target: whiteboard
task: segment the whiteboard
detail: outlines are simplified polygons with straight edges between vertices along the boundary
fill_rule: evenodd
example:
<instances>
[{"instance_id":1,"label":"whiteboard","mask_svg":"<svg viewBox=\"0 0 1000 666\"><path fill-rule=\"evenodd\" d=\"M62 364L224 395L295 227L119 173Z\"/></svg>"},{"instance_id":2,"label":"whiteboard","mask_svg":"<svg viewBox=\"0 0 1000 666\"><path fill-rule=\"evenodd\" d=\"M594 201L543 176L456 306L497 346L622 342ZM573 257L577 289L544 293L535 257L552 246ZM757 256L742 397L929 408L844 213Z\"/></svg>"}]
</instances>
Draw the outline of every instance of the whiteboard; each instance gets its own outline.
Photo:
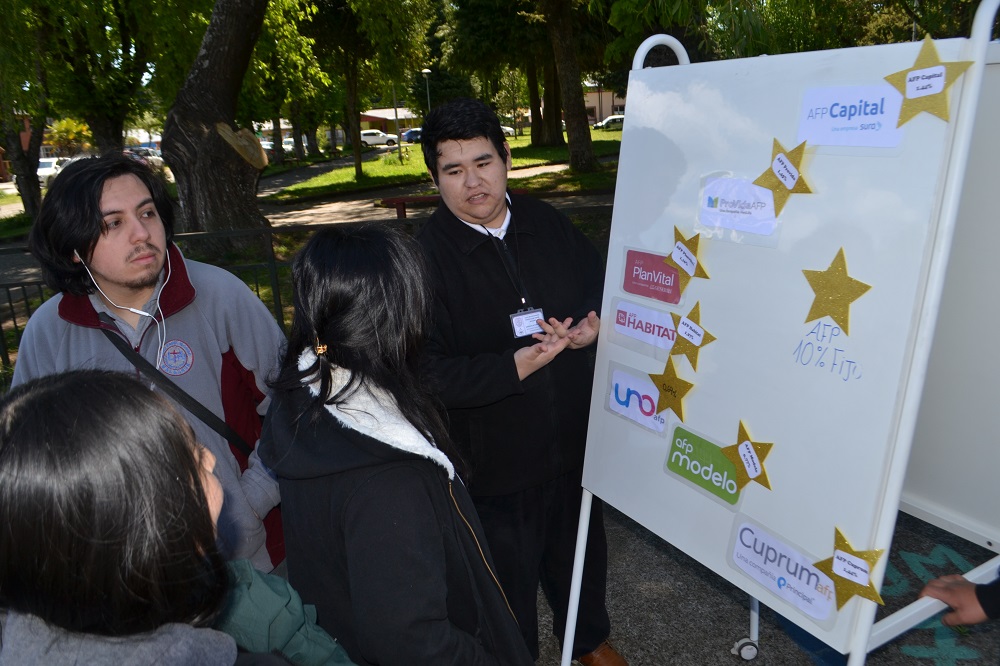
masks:
<instances>
[{"instance_id":1,"label":"whiteboard","mask_svg":"<svg viewBox=\"0 0 1000 666\"><path fill-rule=\"evenodd\" d=\"M865 600L854 597L838 611L809 566L834 555L835 530L839 529L856 552L890 548L891 530L878 529L886 512L896 512L912 425L902 415L916 413L905 390L916 360L927 360L927 344L917 348L916 325L924 304L944 170L954 125L922 112L904 125L889 145L807 145L799 167L812 193L791 194L769 231L765 222L758 233L709 226L704 208L713 179L754 180L771 166L775 139L789 152L797 145L807 102L837 91L877 93L885 75L915 67L920 43L777 56L633 71L630 77L609 252L583 483L584 487L839 651L846 653ZM672 357L678 376L694 385L682 400L683 424L672 409L648 413L661 397L648 375L664 373L667 351L655 346L672 314L692 318L697 303L701 327L716 339L700 348L695 369L689 357ZM827 271L842 247L849 275L871 288L849 306L849 333L827 316L806 323L815 295L803 271ZM762 463L771 489L751 480L732 501L727 476L714 474L725 466L710 449L737 445L741 421L752 442L773 444ZM675 246L677 232L685 240L700 234L697 258L709 279L693 277L682 294L655 273ZM702 473L711 464L703 483L682 476L670 463L678 440L697 443ZM739 556L759 547L761 553L782 553L787 577L753 568ZM964 39L935 42L941 61L961 61ZM877 589L884 569L884 557L869 572ZM950 87L952 118L964 79Z\"/></svg>"},{"instance_id":2,"label":"whiteboard","mask_svg":"<svg viewBox=\"0 0 1000 666\"><path fill-rule=\"evenodd\" d=\"M1000 327L1000 302L995 296L996 285L1000 285L1000 265L994 252L1000 245L1000 218L996 201L997 174L1000 163L1000 131L996 118L1000 103L1000 43L993 42L988 51L972 144L942 297L938 325L928 367L928 372L903 493L902 510L1000 553L1000 485L996 479L1000 468L1000 420L997 416L1000 397L1000 356L991 343Z\"/></svg>"}]
</instances>

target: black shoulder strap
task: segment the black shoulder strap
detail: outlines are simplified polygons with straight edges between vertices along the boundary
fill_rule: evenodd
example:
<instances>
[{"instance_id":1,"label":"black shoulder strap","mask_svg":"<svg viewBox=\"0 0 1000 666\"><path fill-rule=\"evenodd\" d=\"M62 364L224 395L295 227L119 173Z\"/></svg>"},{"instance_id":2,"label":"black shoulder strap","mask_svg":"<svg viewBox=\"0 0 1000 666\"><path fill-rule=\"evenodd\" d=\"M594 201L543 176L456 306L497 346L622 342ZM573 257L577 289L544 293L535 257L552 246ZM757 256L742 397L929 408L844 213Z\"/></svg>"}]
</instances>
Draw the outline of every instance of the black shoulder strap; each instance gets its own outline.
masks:
<instances>
[{"instance_id":1,"label":"black shoulder strap","mask_svg":"<svg viewBox=\"0 0 1000 666\"><path fill-rule=\"evenodd\" d=\"M101 328L102 332L131 363L146 377L203 422L223 437L232 445L249 457L253 452L253 448L244 441L242 437L237 433L221 419L155 368L152 364L133 349L121 336L105 328Z\"/></svg>"}]
</instances>

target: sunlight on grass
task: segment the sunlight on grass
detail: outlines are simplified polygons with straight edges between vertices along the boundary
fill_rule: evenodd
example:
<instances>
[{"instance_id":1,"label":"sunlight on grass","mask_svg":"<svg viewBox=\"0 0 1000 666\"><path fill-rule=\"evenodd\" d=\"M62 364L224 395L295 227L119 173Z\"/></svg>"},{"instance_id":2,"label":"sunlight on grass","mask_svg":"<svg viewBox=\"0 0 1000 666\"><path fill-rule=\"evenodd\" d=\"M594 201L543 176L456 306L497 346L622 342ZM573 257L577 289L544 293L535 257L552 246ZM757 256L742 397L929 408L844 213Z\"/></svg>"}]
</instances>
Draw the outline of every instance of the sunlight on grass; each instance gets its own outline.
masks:
<instances>
[{"instance_id":1,"label":"sunlight on grass","mask_svg":"<svg viewBox=\"0 0 1000 666\"><path fill-rule=\"evenodd\" d=\"M0 206L5 205L17 204L21 202L20 196L17 194L8 194L0 193Z\"/></svg>"},{"instance_id":2,"label":"sunlight on grass","mask_svg":"<svg viewBox=\"0 0 1000 666\"><path fill-rule=\"evenodd\" d=\"M420 145L415 144L403 147L409 150L409 157L400 165L396 152L391 152L377 160L362 163L362 176L356 179L354 165L348 165L288 187L265 198L268 202L285 203L354 192L360 192L401 185L427 183L431 194L430 178L426 171ZM554 175L535 176L526 183L514 183L516 175L512 174L512 187L534 191L550 190L563 191L578 191L590 189L608 189L614 187L614 170L608 175L607 168L593 174L572 175L562 179ZM564 164L568 162L568 146L540 147L532 146L529 135L508 138L511 150L514 169L551 164ZM592 134L594 154L599 158L618 155L620 147L621 132L601 132Z\"/></svg>"}]
</instances>

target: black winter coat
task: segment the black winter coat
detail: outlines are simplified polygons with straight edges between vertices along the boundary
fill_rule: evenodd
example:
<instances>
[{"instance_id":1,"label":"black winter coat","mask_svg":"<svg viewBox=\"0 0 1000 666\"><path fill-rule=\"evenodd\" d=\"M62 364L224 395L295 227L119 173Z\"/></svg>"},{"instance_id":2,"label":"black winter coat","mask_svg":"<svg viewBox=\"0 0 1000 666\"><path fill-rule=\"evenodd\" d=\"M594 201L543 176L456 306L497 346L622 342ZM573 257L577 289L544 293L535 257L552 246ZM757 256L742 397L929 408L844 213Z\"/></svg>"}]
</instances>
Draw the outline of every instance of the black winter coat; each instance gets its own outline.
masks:
<instances>
[{"instance_id":1,"label":"black winter coat","mask_svg":"<svg viewBox=\"0 0 1000 666\"><path fill-rule=\"evenodd\" d=\"M311 419L307 413L312 397L306 388L290 392L275 392L259 448L261 459L278 475L282 501L289 579L306 603L316 605L318 624L338 640L357 664L458 665L533 664L492 570L492 561L474 507L460 479L450 480L445 455L422 440L427 450L402 450L395 441L382 441L344 424L328 406ZM380 419L379 405L363 404L357 408Z\"/></svg>"},{"instance_id":2,"label":"black winter coat","mask_svg":"<svg viewBox=\"0 0 1000 666\"><path fill-rule=\"evenodd\" d=\"M509 317L523 306L495 240L466 226L442 203L417 235L424 250L435 293L434 326L428 346L425 370L449 412L451 436L469 465L469 491L474 496L505 495L530 488L582 467L593 378L591 349L562 351L553 361L521 382L512 355L521 347L536 344L531 337L515 338ZM573 317L575 323L592 311L600 314L604 273L601 257L591 242L563 215L549 205L529 197L510 195L512 219L504 242L516 259L518 273L533 307L541 308L546 319Z\"/></svg>"}]
</instances>

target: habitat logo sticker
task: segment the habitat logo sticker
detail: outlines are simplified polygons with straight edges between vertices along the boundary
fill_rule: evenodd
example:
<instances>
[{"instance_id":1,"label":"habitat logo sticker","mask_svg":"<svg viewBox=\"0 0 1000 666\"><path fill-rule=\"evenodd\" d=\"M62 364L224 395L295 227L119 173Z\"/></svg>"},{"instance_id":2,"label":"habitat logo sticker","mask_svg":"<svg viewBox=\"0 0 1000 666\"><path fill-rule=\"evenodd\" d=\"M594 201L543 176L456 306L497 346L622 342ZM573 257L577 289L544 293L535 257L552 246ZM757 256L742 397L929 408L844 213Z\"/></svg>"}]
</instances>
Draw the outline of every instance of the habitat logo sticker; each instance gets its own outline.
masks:
<instances>
[{"instance_id":1,"label":"habitat logo sticker","mask_svg":"<svg viewBox=\"0 0 1000 666\"><path fill-rule=\"evenodd\" d=\"M745 522L738 522L733 546L732 563L746 574L782 599L816 620L824 620L831 616L835 604L833 580L812 565L813 560L781 541L758 526Z\"/></svg>"},{"instance_id":2,"label":"habitat logo sticker","mask_svg":"<svg viewBox=\"0 0 1000 666\"><path fill-rule=\"evenodd\" d=\"M886 85L815 88L805 91L801 107L798 137L799 142L806 141L811 145L890 148L899 145L903 132L896 126L903 99L892 86Z\"/></svg>"},{"instance_id":3,"label":"habitat logo sticker","mask_svg":"<svg viewBox=\"0 0 1000 666\"><path fill-rule=\"evenodd\" d=\"M670 313L657 310L623 300L618 303L616 313L614 327L617 332L658 348L668 350L672 348L677 334Z\"/></svg>"},{"instance_id":4,"label":"habitat logo sticker","mask_svg":"<svg viewBox=\"0 0 1000 666\"><path fill-rule=\"evenodd\" d=\"M678 269L664 263L666 256L635 250L628 250L626 254L625 271L622 288L626 292L673 304L679 303L681 292L678 282Z\"/></svg>"},{"instance_id":5,"label":"habitat logo sticker","mask_svg":"<svg viewBox=\"0 0 1000 666\"><path fill-rule=\"evenodd\" d=\"M665 468L732 505L738 501L740 493L736 480L737 475L734 463L725 456L718 445L678 425L673 431Z\"/></svg>"},{"instance_id":6,"label":"habitat logo sticker","mask_svg":"<svg viewBox=\"0 0 1000 666\"><path fill-rule=\"evenodd\" d=\"M612 373L611 384L608 405L609 410L657 433L662 433L665 428L665 418L656 412L658 391L655 385L649 380L648 375L638 376L623 370L615 369Z\"/></svg>"},{"instance_id":7,"label":"habitat logo sticker","mask_svg":"<svg viewBox=\"0 0 1000 666\"><path fill-rule=\"evenodd\" d=\"M773 234L777 225L775 213L773 191L756 185L751 181L739 178L709 178L705 180L702 195L702 203L699 213L699 222L710 229L719 227L766 236Z\"/></svg>"}]
</instances>

